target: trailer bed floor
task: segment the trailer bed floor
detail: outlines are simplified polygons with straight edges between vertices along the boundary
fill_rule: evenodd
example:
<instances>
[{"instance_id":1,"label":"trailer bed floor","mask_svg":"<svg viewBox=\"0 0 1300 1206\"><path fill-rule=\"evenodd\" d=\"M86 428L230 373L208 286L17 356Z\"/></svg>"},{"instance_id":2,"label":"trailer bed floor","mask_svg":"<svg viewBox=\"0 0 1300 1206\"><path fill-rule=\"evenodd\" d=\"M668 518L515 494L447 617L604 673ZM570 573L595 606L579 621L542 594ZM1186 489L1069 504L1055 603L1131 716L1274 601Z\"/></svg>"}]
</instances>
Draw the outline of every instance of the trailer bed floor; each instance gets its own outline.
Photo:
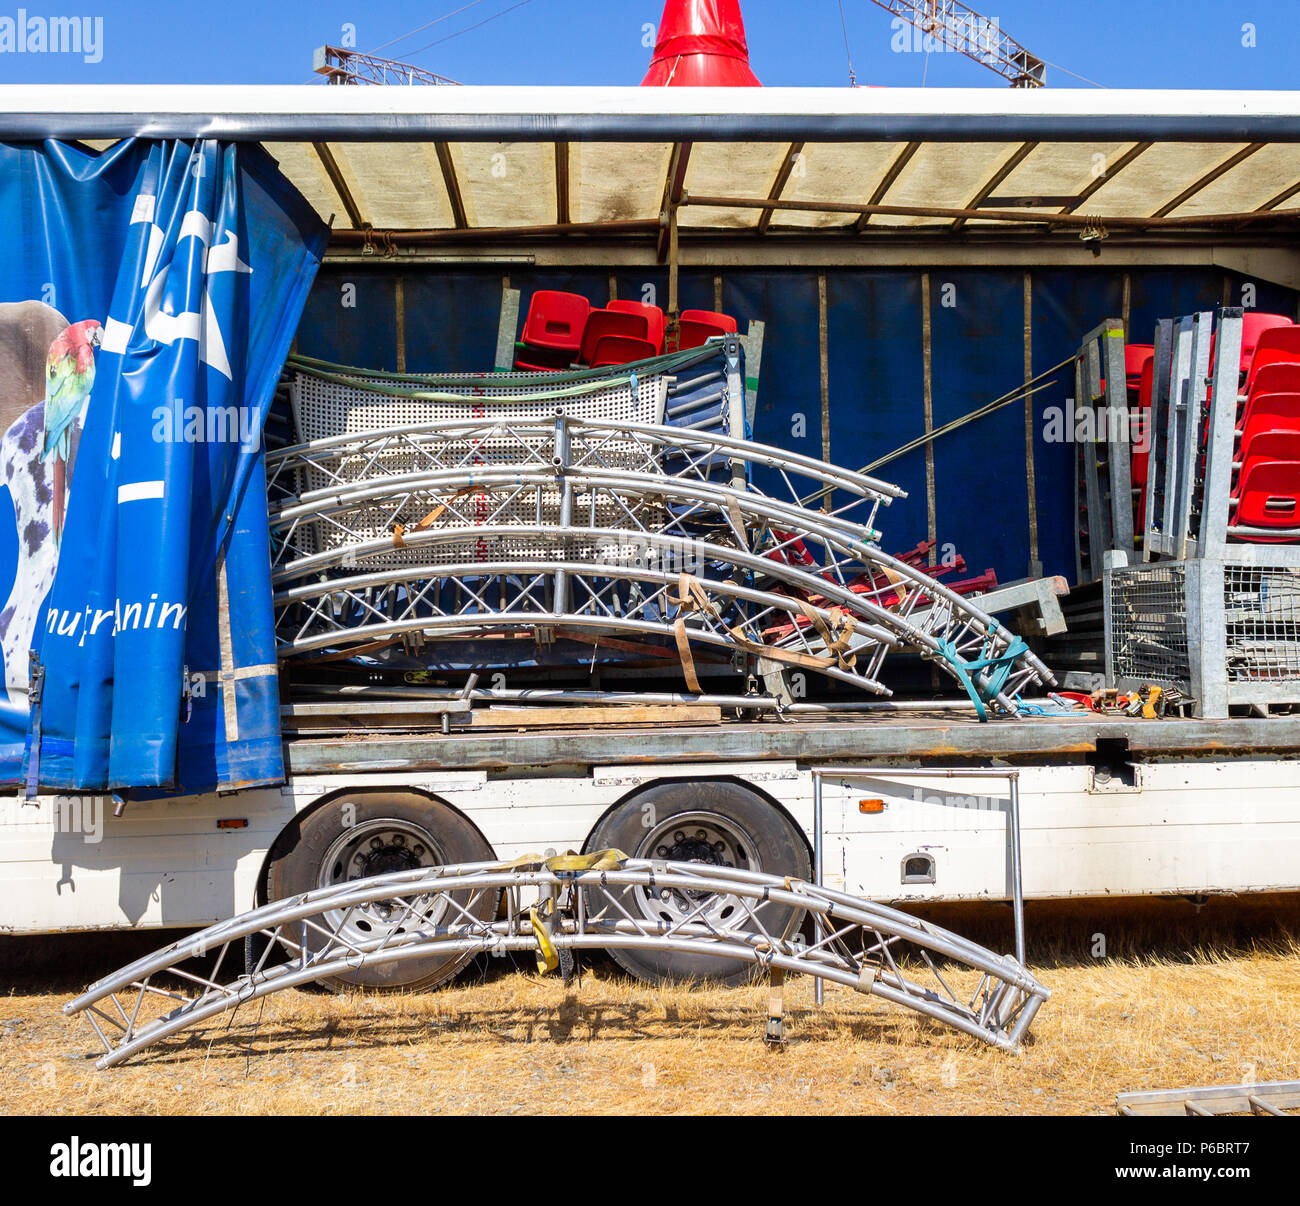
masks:
<instances>
[{"instance_id":1,"label":"trailer bed floor","mask_svg":"<svg viewBox=\"0 0 1300 1206\"><path fill-rule=\"evenodd\" d=\"M822 719L729 721L707 726L639 726L516 731L476 729L462 732L360 732L332 737L297 737L286 742L288 769L296 775L368 770L495 769L555 764L588 765L774 759L814 762L854 759L922 759L952 761L995 758L1072 760L1095 752L1099 740L1123 741L1134 754L1300 755L1300 716L1207 720L1110 718L1091 714L1012 718L981 722L973 716L910 713L905 716L835 716Z\"/></svg>"}]
</instances>

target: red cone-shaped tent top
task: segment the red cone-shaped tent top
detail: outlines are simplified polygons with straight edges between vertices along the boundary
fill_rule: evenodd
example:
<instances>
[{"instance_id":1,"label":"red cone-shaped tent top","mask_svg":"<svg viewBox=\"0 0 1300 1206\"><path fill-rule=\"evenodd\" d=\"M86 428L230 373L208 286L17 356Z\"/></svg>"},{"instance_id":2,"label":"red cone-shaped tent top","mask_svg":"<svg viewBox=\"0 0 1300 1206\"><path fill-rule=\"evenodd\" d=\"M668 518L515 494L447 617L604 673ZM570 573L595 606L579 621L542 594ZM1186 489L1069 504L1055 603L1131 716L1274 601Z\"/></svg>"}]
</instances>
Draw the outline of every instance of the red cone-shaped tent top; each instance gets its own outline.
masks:
<instances>
[{"instance_id":1,"label":"red cone-shaped tent top","mask_svg":"<svg viewBox=\"0 0 1300 1206\"><path fill-rule=\"evenodd\" d=\"M641 86L761 86L750 67L743 23L738 0L666 0L653 57Z\"/></svg>"}]
</instances>

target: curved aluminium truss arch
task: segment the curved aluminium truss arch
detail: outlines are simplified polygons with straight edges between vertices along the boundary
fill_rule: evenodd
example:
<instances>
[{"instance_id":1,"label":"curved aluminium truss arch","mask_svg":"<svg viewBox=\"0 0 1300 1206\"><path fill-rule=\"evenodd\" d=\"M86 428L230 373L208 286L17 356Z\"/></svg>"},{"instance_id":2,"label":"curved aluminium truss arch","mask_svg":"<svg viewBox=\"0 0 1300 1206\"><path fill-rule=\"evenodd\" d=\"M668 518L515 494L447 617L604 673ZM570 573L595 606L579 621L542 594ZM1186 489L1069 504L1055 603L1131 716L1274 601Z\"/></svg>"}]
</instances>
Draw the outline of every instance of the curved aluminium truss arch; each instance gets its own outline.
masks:
<instances>
[{"instance_id":1,"label":"curved aluminium truss arch","mask_svg":"<svg viewBox=\"0 0 1300 1206\"><path fill-rule=\"evenodd\" d=\"M681 540L664 534L643 534L643 563L555 554L569 540L585 550L626 547L626 530L489 525L476 530L487 549L537 539L549 555L448 563L434 556L405 566L321 578L320 568L346 565L350 552L336 551L275 595L277 624L286 657L417 633L464 635L478 628L580 628L658 637L672 648L680 631L689 640L816 670L875 693L890 694L876 679L886 653L907 646L950 670L977 663L991 647L1004 654L1012 637L977 612L947 609L942 600L918 614L919 623L880 606L870 595L794 568L699 540L683 549ZM1016 695L1040 678L1033 664L1017 666L1000 682L977 668L971 677L988 702L1013 715ZM411 534L408 544L413 555L462 541L459 531L435 529ZM711 575L688 574L686 590L675 563L683 554ZM358 562L385 543L373 542L350 551ZM736 580L761 575L767 589L756 589Z\"/></svg>"},{"instance_id":2,"label":"curved aluminium truss arch","mask_svg":"<svg viewBox=\"0 0 1300 1206\"><path fill-rule=\"evenodd\" d=\"M549 628L562 637L569 630L656 639L682 656L679 638L736 653L746 653L786 665L813 669L878 694L890 694L874 677L886 652L901 643L889 629L864 622L845 610L812 605L783 594L746 587L729 578L700 579L669 570L589 560L552 559L416 564L399 573L388 570L300 584L276 594L277 627L288 656L417 634L443 637L471 635L478 631ZM615 541L626 535L615 530L570 529L543 533L555 541ZM484 539L525 538L536 533L525 528L488 528ZM764 642L764 629L776 624L791 630L778 641ZM422 534L421 544L431 544L446 533ZM570 601L556 608L557 593L566 593Z\"/></svg>"},{"instance_id":3,"label":"curved aluminium truss arch","mask_svg":"<svg viewBox=\"0 0 1300 1206\"><path fill-rule=\"evenodd\" d=\"M797 973L840 984L893 1003L1006 1051L1016 1050L1049 991L1015 961L897 910L804 881L697 863L636 860L605 852L611 858L578 860L587 869L565 870L566 860L537 858L412 870L340 883L262 906L161 949L102 979L64 1007L65 1014L85 1013L107 1051L96 1066L105 1069L178 1032L274 992L388 962L464 953L631 948L741 959L774 973ZM251 970L232 974L251 935L267 939L262 956ZM506 894L505 915L485 922L475 915L476 905ZM364 932L351 922L378 905L383 922ZM794 908L796 920L777 929L766 924L773 911ZM814 919L815 937L810 943L797 930L801 914ZM174 1004L168 1012L152 1016L145 1006L160 997ZM175 976L196 987L188 997L167 987ZM211 958L211 970L196 972L182 965ZM671 912L661 906L666 896L679 903Z\"/></svg>"},{"instance_id":4,"label":"curved aluminium truss arch","mask_svg":"<svg viewBox=\"0 0 1300 1206\"><path fill-rule=\"evenodd\" d=\"M565 468L608 469L619 468L709 480L718 476L718 465L738 461L880 501L906 497L906 492L891 483L798 453L731 436L724 431L635 422L615 423L569 417L558 410L552 419L464 417L320 438L267 454L269 484L274 488L278 476L307 471L319 473L321 481L339 483L384 473L453 467L457 465L502 463L556 467L556 439L569 446L559 450ZM677 461L671 470L664 463Z\"/></svg>"},{"instance_id":5,"label":"curved aluminium truss arch","mask_svg":"<svg viewBox=\"0 0 1300 1206\"><path fill-rule=\"evenodd\" d=\"M432 638L487 627L600 627L613 632L657 627L665 638L724 645L777 662L804 665L876 692L881 659L890 648L908 647L946 667L978 704L1014 714L1019 691L1053 679L1017 638L959 595L879 549L874 524L877 507L902 491L864 475L717 433L661 426L580 421L560 416L551 421L443 420L410 429L331 437L268 457L273 487L274 578L286 656L422 633ZM646 552L689 557L693 580L671 597L667 576L645 574ZM833 488L839 506L813 511L799 501L808 488ZM769 470L771 494L745 477L755 465ZM627 584L652 582L648 597Z\"/></svg>"}]
</instances>

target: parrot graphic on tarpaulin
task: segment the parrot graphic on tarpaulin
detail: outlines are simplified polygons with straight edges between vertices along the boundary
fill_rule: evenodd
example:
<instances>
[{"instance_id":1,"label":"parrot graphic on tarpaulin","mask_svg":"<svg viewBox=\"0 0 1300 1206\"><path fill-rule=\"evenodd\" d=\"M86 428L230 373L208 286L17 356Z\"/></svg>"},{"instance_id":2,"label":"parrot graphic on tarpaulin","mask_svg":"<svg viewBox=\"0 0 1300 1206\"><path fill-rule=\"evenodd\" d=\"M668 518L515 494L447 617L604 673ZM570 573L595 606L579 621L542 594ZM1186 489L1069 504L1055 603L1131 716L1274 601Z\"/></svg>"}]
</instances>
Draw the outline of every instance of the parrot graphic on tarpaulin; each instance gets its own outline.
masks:
<instances>
[{"instance_id":1,"label":"parrot graphic on tarpaulin","mask_svg":"<svg viewBox=\"0 0 1300 1206\"><path fill-rule=\"evenodd\" d=\"M63 524L66 466L70 455L72 427L88 401L95 379L94 349L101 345L102 326L97 320L89 319L68 326L51 344L47 358L44 409L45 434L42 460L54 460L54 535L57 543Z\"/></svg>"}]
</instances>

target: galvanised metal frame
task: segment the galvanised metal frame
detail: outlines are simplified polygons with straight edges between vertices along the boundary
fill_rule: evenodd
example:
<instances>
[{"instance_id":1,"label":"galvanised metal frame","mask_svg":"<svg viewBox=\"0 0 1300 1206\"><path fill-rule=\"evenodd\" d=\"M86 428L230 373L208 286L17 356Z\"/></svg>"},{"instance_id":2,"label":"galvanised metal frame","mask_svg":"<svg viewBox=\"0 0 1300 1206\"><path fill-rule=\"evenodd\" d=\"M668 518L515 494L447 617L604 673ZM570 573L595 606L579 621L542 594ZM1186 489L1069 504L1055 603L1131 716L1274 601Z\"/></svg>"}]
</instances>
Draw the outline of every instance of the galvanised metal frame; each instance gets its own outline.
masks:
<instances>
[{"instance_id":1,"label":"galvanised metal frame","mask_svg":"<svg viewBox=\"0 0 1300 1206\"><path fill-rule=\"evenodd\" d=\"M1277 588L1264 578L1245 604L1230 605L1229 580L1244 570L1290 578L1300 572L1300 546L1231 544L1219 555L1190 556L1185 560L1126 565L1115 558L1105 571L1103 590L1106 624L1106 671L1108 684L1123 690L1135 690L1152 681L1186 691L1196 702L1196 717L1223 720L1233 707L1253 707L1265 714L1270 706L1300 704L1300 676L1274 671L1247 678L1229 678L1229 660L1241 652L1230 631L1234 619L1239 625L1242 608L1260 609L1259 622L1267 622L1263 612L1271 599L1279 610L1286 606ZM1187 678L1163 679L1155 673L1136 678L1118 673L1120 650L1116 648L1117 607L1122 605L1125 584L1140 584L1144 577L1169 572L1180 574L1183 586L1181 608L1167 613L1170 630L1186 636ZM1296 650L1295 625L1280 614L1272 618L1274 629L1265 639Z\"/></svg>"},{"instance_id":2,"label":"galvanised metal frame","mask_svg":"<svg viewBox=\"0 0 1300 1206\"><path fill-rule=\"evenodd\" d=\"M411 634L423 640L519 629L583 630L674 641L675 616L685 613L690 622L685 631L690 641L803 666L879 694L890 693L875 677L886 652L901 643L891 632L847 616L837 620L828 609L805 604L806 613L791 596L741 587L728 579L707 582L707 606L688 611L677 601L678 573L568 559L418 565L399 575L391 570L299 586L274 596L278 627L293 656ZM861 639L861 643L840 660L826 653L809 616L829 628L837 623ZM628 584L651 584L636 604L638 614L660 613L663 619L638 619L614 612L617 586ZM559 611L553 607L547 589L560 572L566 575L568 589L582 598ZM793 630L778 643L763 643L763 625L786 624ZM614 531L577 529L566 533L577 539L600 538ZM1001 690L995 702L1014 711L1014 699ZM505 608L492 607L491 598L510 594ZM528 529L512 527L506 534L526 536ZM341 598L356 606L344 613L338 604ZM484 539L494 538L501 530L488 528ZM440 602L442 592L451 592L451 603Z\"/></svg>"},{"instance_id":3,"label":"galvanised metal frame","mask_svg":"<svg viewBox=\"0 0 1300 1206\"><path fill-rule=\"evenodd\" d=\"M1008 833L1007 840L1012 879L1012 897L1016 962L1022 967L1027 966L1025 932L1019 796L1019 771L984 768L923 768L905 769L858 767L813 767L814 882L821 884L824 871L824 838L823 805L824 785L827 778L841 781L841 785L847 787L846 779L890 780L911 778L991 778L1005 780L1009 787ZM823 1001L823 985L819 980L815 990L818 1005Z\"/></svg>"},{"instance_id":4,"label":"galvanised metal frame","mask_svg":"<svg viewBox=\"0 0 1300 1206\"><path fill-rule=\"evenodd\" d=\"M1259 532L1229 523L1243 315L1241 307L1224 307L1217 316L1207 311L1157 323L1145 528L1142 541L1144 560L1222 557L1231 549L1227 537L1276 536L1277 532ZM1212 343L1215 350L1213 372L1210 363Z\"/></svg>"},{"instance_id":5,"label":"galvanised metal frame","mask_svg":"<svg viewBox=\"0 0 1300 1206\"><path fill-rule=\"evenodd\" d=\"M64 1014L85 1013L106 1049L97 1066L105 1069L190 1026L283 989L399 960L476 954L621 948L702 954L747 961L775 977L791 972L835 982L884 999L1006 1051L1016 1051L1048 992L1020 963L897 910L807 882L720 866L616 858L611 869L557 870L537 855L510 863L479 863L404 871L337 884L274 902L205 929L103 978L64 1006ZM261 956L249 970L222 978L227 962L241 962L247 937L266 939ZM505 893L505 916L480 921L475 909ZM801 915L817 919L818 936L810 943L797 931ZM143 1007L156 996L175 1003L171 1011L152 1017ZM772 908L796 910L779 931L767 924ZM197 986L192 997L167 986L174 977ZM181 965L211 957L211 970L194 972ZM350 923L362 914L374 921L367 935ZM661 900L675 900L677 916L661 916Z\"/></svg>"},{"instance_id":6,"label":"galvanised metal frame","mask_svg":"<svg viewBox=\"0 0 1300 1206\"><path fill-rule=\"evenodd\" d=\"M1109 553L1104 578L1107 682L1127 691L1159 677L1132 678L1117 673L1121 652L1115 646L1119 618L1116 614L1126 584L1140 585L1145 575L1178 574L1184 587L1181 605L1168 613L1167 623L1187 644L1187 677L1162 682L1186 691L1196 700L1199 717L1225 718L1232 707L1300 703L1300 680L1266 672L1253 679L1230 679L1227 672L1231 649L1226 583L1243 568L1283 574L1300 570L1300 544L1250 543L1254 537L1300 536L1300 531L1260 530L1231 523L1231 497L1235 450L1243 311L1240 307L1223 307L1216 317L1208 311L1158 323L1152 407L1153 442L1150 454L1143 563L1136 563L1121 549ZM1282 624L1268 639L1281 643L1295 642ZM1261 601L1268 596L1267 586L1261 586Z\"/></svg>"},{"instance_id":7,"label":"galvanised metal frame","mask_svg":"<svg viewBox=\"0 0 1300 1206\"><path fill-rule=\"evenodd\" d=\"M1130 464L1131 436L1124 366L1124 332L1121 320L1110 318L1083 336L1075 361L1075 413L1087 413L1092 423L1092 440L1080 440L1076 450L1074 490L1076 581L1080 583L1101 578L1105 553L1109 548L1133 548L1133 514ZM1075 432L1065 432L1067 439L1075 439Z\"/></svg>"},{"instance_id":8,"label":"galvanised metal frame","mask_svg":"<svg viewBox=\"0 0 1300 1206\"><path fill-rule=\"evenodd\" d=\"M1222 1086L1191 1087L1167 1090L1134 1091L1117 1094L1117 1113L1122 1116L1153 1116L1157 1117L1216 1116L1247 1113L1265 1116L1288 1116L1300 1111L1300 1080L1291 1080Z\"/></svg>"},{"instance_id":9,"label":"galvanised metal frame","mask_svg":"<svg viewBox=\"0 0 1300 1206\"><path fill-rule=\"evenodd\" d=\"M870 528L878 505L907 494L891 483L796 453L731 436L728 432L667 424L617 423L575 418L562 412L557 397L557 414L549 420L473 416L314 440L267 454L268 489L308 505L360 483L386 481L393 488L442 472L499 467L543 469L554 474L621 471L745 489L731 478L732 462L773 470L785 488L784 501L798 507L810 491L791 484L794 477L849 494L828 516L869 505L869 514L855 522ZM665 467L665 459L681 462L672 471Z\"/></svg>"},{"instance_id":10,"label":"galvanised metal frame","mask_svg":"<svg viewBox=\"0 0 1300 1206\"><path fill-rule=\"evenodd\" d=\"M591 422L558 414L552 422L460 419L311 442L268 456L277 619L285 657L390 639L425 639L522 628L586 628L673 640L680 625L687 639L758 657L762 670L796 663L883 694L876 676L886 651L908 647L969 678L984 700L1013 715L1020 690L1054 680L1028 650L1010 656L1015 637L975 605L874 545L876 509L903 492L874 478L716 432L662 425ZM836 505L826 512L799 505L809 485L834 488ZM768 494L745 479L755 466L770 470L778 495ZM1015 660L1001 685L987 662ZM812 546L821 559L800 564L790 555Z\"/></svg>"}]
</instances>

